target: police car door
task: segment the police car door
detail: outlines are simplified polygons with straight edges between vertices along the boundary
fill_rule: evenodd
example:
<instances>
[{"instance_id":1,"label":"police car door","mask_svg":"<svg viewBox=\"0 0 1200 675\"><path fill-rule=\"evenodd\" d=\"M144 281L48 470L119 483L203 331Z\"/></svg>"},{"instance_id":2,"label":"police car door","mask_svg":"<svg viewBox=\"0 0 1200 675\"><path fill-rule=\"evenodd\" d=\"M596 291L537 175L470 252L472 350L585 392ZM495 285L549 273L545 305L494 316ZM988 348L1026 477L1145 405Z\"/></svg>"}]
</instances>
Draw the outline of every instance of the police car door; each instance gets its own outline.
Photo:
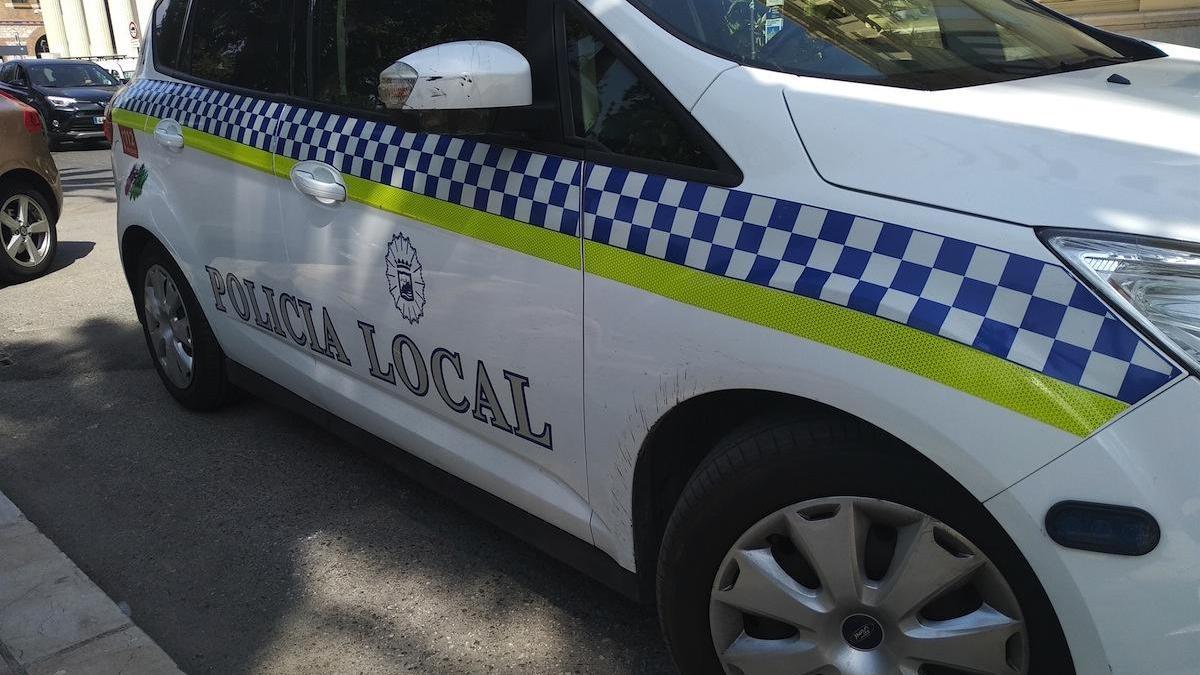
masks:
<instances>
[{"instance_id":1,"label":"police car door","mask_svg":"<svg viewBox=\"0 0 1200 675\"><path fill-rule=\"evenodd\" d=\"M315 0L311 27L311 101L284 110L275 172L285 178L282 202L295 305L285 309L305 332L292 340L311 355L325 408L583 538L590 539L582 433L582 301L580 219L581 164L554 151L553 139L560 134L553 60L552 3L545 0L448 3L438 0ZM504 44L478 47L502 55L509 46L533 63L533 96L550 104L505 111L497 122L487 114L438 116L397 113L381 101L380 78L398 60L435 45L480 38ZM537 128L535 133L454 134L489 128ZM483 72L445 82L444 87L467 87ZM437 86L412 96L439 94ZM444 133L422 133L434 124Z\"/></svg>"},{"instance_id":2,"label":"police car door","mask_svg":"<svg viewBox=\"0 0 1200 675\"><path fill-rule=\"evenodd\" d=\"M294 0L270 0L248 3L237 0L173 0L156 4L151 45L138 78L114 102L115 141L120 149L112 156L123 221L151 225L184 270L226 355L303 395L308 395L307 362L294 352L279 348L277 296L289 276L271 155L281 104L273 101L291 89L287 30L275 30L293 13Z\"/></svg>"}]
</instances>

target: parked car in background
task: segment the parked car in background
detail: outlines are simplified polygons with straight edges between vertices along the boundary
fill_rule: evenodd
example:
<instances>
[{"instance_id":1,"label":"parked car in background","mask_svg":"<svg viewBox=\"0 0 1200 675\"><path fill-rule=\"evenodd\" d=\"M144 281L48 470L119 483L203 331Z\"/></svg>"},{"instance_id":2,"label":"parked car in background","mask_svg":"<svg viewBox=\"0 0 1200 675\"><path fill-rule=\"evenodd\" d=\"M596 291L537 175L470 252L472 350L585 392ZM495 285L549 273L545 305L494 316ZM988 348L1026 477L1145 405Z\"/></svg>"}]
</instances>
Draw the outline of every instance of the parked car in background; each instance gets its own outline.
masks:
<instances>
[{"instance_id":1,"label":"parked car in background","mask_svg":"<svg viewBox=\"0 0 1200 675\"><path fill-rule=\"evenodd\" d=\"M13 283L28 280L44 274L52 263L57 247L56 222L61 211L63 198L57 167L50 153L40 114L30 106L0 92L0 249L0 283Z\"/></svg>"},{"instance_id":2,"label":"parked car in background","mask_svg":"<svg viewBox=\"0 0 1200 675\"><path fill-rule=\"evenodd\" d=\"M57 149L64 142L89 142L106 143L103 127L104 108L122 82L98 64L86 61L49 59L25 59L6 63L0 67L0 89L35 108L46 122L46 129L52 149Z\"/></svg>"}]
</instances>

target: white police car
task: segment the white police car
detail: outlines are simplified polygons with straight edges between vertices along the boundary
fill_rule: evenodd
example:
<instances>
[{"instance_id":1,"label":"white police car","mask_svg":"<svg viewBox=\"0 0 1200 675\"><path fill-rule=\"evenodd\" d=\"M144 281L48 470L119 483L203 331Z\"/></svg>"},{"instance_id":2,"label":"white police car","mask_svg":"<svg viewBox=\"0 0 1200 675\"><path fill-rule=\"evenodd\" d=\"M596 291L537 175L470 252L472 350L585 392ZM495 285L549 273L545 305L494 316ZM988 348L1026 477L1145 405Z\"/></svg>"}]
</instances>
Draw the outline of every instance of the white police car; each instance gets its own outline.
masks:
<instances>
[{"instance_id":1,"label":"white police car","mask_svg":"<svg viewBox=\"0 0 1200 675\"><path fill-rule=\"evenodd\" d=\"M111 109L123 264L165 386L188 408L213 409L234 385L287 399L628 594L657 601L666 636L681 671L743 674L1196 673L1200 663L1200 380L1200 57L1196 51L1103 33L1024 0L312 0L162 0L137 75Z\"/></svg>"}]
</instances>

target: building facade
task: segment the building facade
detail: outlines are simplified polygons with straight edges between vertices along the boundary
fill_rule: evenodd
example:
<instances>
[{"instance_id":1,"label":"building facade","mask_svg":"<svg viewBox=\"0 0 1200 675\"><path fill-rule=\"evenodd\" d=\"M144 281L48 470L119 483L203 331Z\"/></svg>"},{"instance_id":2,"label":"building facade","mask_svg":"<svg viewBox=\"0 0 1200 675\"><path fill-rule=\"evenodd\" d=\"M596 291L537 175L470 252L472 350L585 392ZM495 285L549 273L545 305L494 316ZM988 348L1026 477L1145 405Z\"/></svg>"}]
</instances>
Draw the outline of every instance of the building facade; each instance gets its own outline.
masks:
<instances>
[{"instance_id":1,"label":"building facade","mask_svg":"<svg viewBox=\"0 0 1200 675\"><path fill-rule=\"evenodd\" d=\"M35 56L40 51L44 52L48 49L45 29L43 25L42 13L38 0L0 0L0 57Z\"/></svg>"},{"instance_id":2,"label":"building facade","mask_svg":"<svg viewBox=\"0 0 1200 675\"><path fill-rule=\"evenodd\" d=\"M43 55L58 57L137 57L143 27L148 25L154 0L0 0L0 56L7 58Z\"/></svg>"},{"instance_id":3,"label":"building facade","mask_svg":"<svg viewBox=\"0 0 1200 675\"><path fill-rule=\"evenodd\" d=\"M1077 18L1087 23L1113 32L1132 35L1146 39L1200 47L1200 0L1044 0L1049 7Z\"/></svg>"}]
</instances>

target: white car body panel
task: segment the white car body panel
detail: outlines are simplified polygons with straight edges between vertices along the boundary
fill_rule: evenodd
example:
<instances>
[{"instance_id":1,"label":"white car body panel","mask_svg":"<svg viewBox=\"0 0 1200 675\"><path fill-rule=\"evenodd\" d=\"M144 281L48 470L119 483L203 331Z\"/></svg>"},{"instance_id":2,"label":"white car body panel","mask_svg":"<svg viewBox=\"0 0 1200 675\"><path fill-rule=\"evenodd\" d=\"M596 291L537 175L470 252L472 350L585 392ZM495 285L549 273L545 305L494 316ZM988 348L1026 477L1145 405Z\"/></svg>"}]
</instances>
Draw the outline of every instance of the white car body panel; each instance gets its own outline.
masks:
<instances>
[{"instance_id":1,"label":"white car body panel","mask_svg":"<svg viewBox=\"0 0 1200 675\"><path fill-rule=\"evenodd\" d=\"M276 288L285 288L291 274L283 244L276 179L263 173L186 147L182 152L169 150L156 143L152 128L137 130L137 159L124 152L119 135L114 133L113 148L114 170L119 190L135 166L144 165L150 173L138 200L120 199L118 217L122 229L134 224L150 230L174 257L203 306L215 306L206 265ZM308 373L311 365L303 354L279 350L275 341L250 323L242 322L229 305L226 312L211 311L207 318L224 351L236 361L254 363L257 370L310 401L315 400L316 392Z\"/></svg>"},{"instance_id":2,"label":"white car body panel","mask_svg":"<svg viewBox=\"0 0 1200 675\"><path fill-rule=\"evenodd\" d=\"M634 569L631 477L639 448L656 422L678 404L707 393L741 389L776 391L816 401L858 416L917 447L983 501L1076 445L1079 438L934 382L918 379L903 371L846 352L727 318L718 324L692 307L653 297L628 286L589 276L586 283L587 329L586 379L590 392L619 391L604 403L587 406L588 448L615 448L614 452L589 452L592 506L603 526L595 532L596 543L629 569Z\"/></svg>"},{"instance_id":3,"label":"white car body panel","mask_svg":"<svg viewBox=\"0 0 1200 675\"><path fill-rule=\"evenodd\" d=\"M831 183L853 189L915 201L1027 225L1106 230L1172 238L1193 238L1200 221L1200 134L1180 132L1194 126L1200 87L1200 50L1180 49L1171 57L960 89L929 92L794 77L787 95L799 130L820 174ZM1129 78L1131 86L1105 82L1114 73ZM1045 199L1013 199L1013 194L1047 194Z\"/></svg>"},{"instance_id":4,"label":"white car body panel","mask_svg":"<svg viewBox=\"0 0 1200 675\"><path fill-rule=\"evenodd\" d=\"M135 225L151 232L179 262L226 354L309 401L606 552L620 567L641 573L635 560L634 473L648 431L677 405L705 394L741 389L777 392L831 406L878 426L924 454L988 506L1034 567L1055 604L1080 674L1190 674L1200 656L1195 505L1200 498L1194 422L1200 382L1181 375L1083 437L881 361L658 295L590 270L585 253L598 216L584 213L579 240L582 271L355 202L323 207L292 188L276 138L274 176L188 147L176 155L156 144L150 127L135 129L141 157L130 157L115 138L113 156L118 186L137 164L146 163L151 175L139 200L118 197L118 234ZM1060 263L1027 224L1152 234L1200 243L1200 150L1194 130L1200 65L1196 50L1169 48L1171 59L942 92L921 92L787 75L737 65L683 43L623 0L581 1L647 67L741 167L745 179L736 190L908 227L1052 265ZM529 377L528 406L534 431L553 422L553 452L447 407L432 387L422 397L371 376L360 320L372 325L381 366L391 362L391 336L409 335L427 361L436 347L460 354L465 377L451 380L452 392L471 399L475 364L484 361L509 420L517 416L503 371ZM1117 558L1056 547L1041 528L1047 507L1074 498L1139 506L1159 517L1165 535L1159 549L1145 558ZM331 317L352 368L214 305L219 301L206 266L305 300ZM402 314L384 282L388 245L401 232L416 247L430 296L418 321ZM1135 81L1132 89L1089 91L1116 69ZM1049 184L1059 190L1054 201L1020 198ZM172 83L146 59L141 77ZM1082 106L1102 113L1081 117Z\"/></svg>"},{"instance_id":5,"label":"white car body panel","mask_svg":"<svg viewBox=\"0 0 1200 675\"><path fill-rule=\"evenodd\" d=\"M318 402L335 414L579 537L590 540L582 422L582 283L578 272L355 202L321 207L282 180L276 180L287 230L283 234L292 271L288 283L295 293L329 310L353 367L313 354L310 377L318 384ZM380 369L392 362L392 336L404 333L416 343L428 365L433 351L440 347L461 355L463 378L456 377L453 365L443 363L450 397L455 401L474 399L478 361L486 367L508 422L516 417L506 370L530 379L526 394L533 434L550 421L553 451L473 418L473 411L454 412L431 385L425 396L414 396L398 378L394 385L370 375L364 337L356 326L358 320L373 324ZM421 318L411 322L399 312L384 280L389 245L398 233L408 238L416 249L427 297ZM276 348L296 346L280 339Z\"/></svg>"},{"instance_id":6,"label":"white car body panel","mask_svg":"<svg viewBox=\"0 0 1200 675\"><path fill-rule=\"evenodd\" d=\"M1197 671L1196 646L1200 639L1200 500L1200 455L1197 451L1200 425L1196 412L1200 381L1193 377L1168 389L1127 416L986 504L1014 539L1038 573L1055 606L1068 637L1079 673L1190 675ZM1071 499L1134 506L1155 515L1163 536L1156 550L1142 557L1114 556L1047 545L1043 522L1048 509L1056 503Z\"/></svg>"}]
</instances>

